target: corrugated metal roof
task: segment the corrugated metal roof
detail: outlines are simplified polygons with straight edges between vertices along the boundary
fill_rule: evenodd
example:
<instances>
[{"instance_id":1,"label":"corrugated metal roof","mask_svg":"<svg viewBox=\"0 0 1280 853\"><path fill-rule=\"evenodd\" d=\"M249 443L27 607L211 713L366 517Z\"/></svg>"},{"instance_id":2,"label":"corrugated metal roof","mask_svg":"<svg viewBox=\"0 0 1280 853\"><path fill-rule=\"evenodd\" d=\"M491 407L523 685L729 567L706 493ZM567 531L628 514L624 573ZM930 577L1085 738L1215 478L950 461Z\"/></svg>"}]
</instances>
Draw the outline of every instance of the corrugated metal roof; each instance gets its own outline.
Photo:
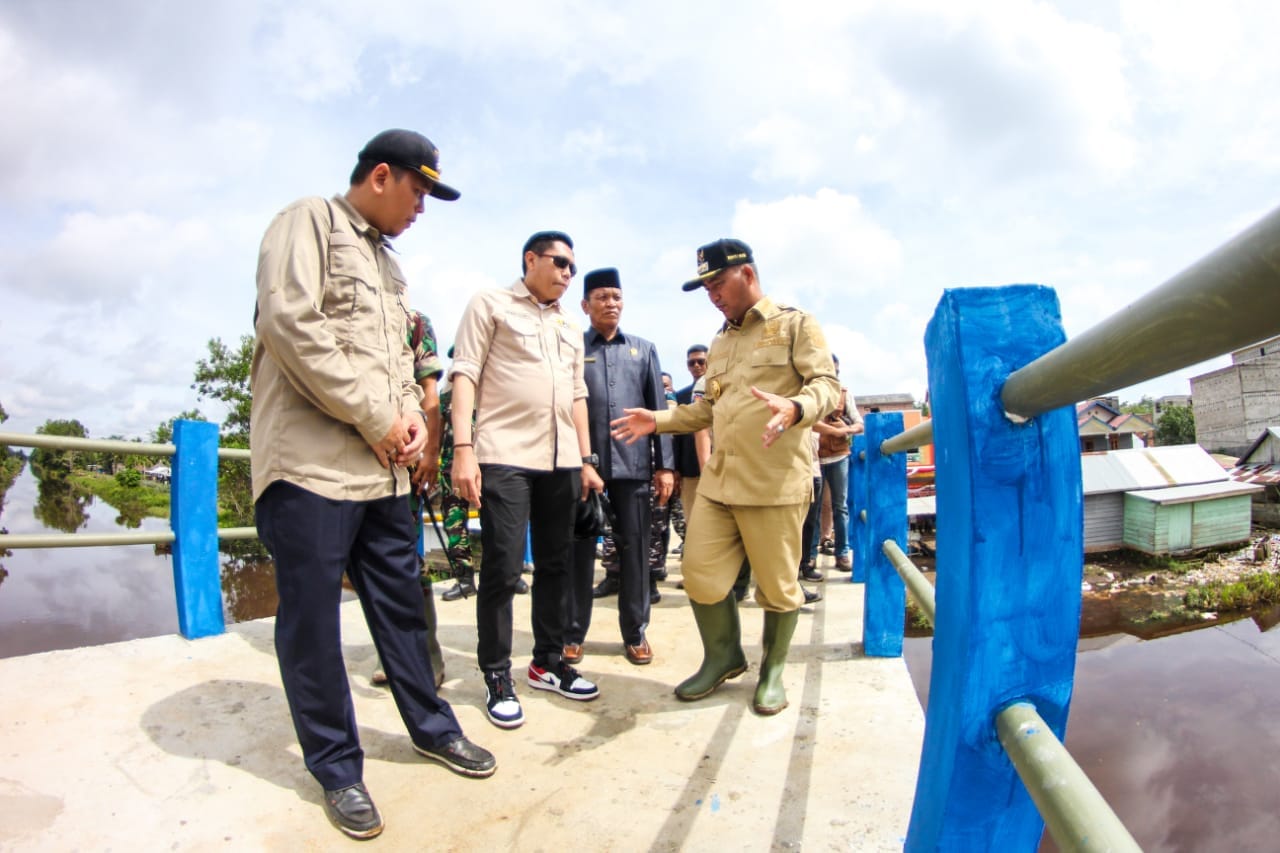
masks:
<instances>
[{"instance_id":1,"label":"corrugated metal roof","mask_svg":"<svg viewBox=\"0 0 1280 853\"><path fill-rule=\"evenodd\" d=\"M1226 472L1201 446L1192 444L1084 454L1081 458L1083 487L1084 495L1188 485L1229 480Z\"/></svg>"},{"instance_id":2,"label":"corrugated metal roof","mask_svg":"<svg viewBox=\"0 0 1280 853\"><path fill-rule=\"evenodd\" d=\"M1165 505L1193 502L1199 500L1227 497L1255 493L1263 490L1261 486L1225 481L1147 490L1129 491L1125 495Z\"/></svg>"},{"instance_id":3,"label":"corrugated metal roof","mask_svg":"<svg viewBox=\"0 0 1280 853\"><path fill-rule=\"evenodd\" d=\"M1238 482L1249 483L1260 485L1280 485L1280 465L1264 464L1237 465L1230 473L1230 478Z\"/></svg>"}]
</instances>

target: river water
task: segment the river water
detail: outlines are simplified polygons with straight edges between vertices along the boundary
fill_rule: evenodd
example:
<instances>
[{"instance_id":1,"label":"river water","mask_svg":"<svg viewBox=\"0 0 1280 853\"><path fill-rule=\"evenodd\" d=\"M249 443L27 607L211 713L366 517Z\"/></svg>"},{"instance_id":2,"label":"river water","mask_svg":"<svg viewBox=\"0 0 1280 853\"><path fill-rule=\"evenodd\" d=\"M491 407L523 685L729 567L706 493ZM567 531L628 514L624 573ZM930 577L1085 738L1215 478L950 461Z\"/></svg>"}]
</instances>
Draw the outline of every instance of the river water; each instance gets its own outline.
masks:
<instances>
[{"instance_id":1,"label":"river water","mask_svg":"<svg viewBox=\"0 0 1280 853\"><path fill-rule=\"evenodd\" d=\"M6 574L0 582L0 658L175 633L178 629L171 556L150 545L18 550L0 560ZM0 522L10 533L123 532L117 510L92 496L67 494L57 501L40 500L39 484L28 465L5 496ZM274 579L269 562L223 560L222 573L224 612L228 621L242 621L272 614L275 607ZM147 517L132 531L161 532L169 530L168 520Z\"/></svg>"}]
</instances>

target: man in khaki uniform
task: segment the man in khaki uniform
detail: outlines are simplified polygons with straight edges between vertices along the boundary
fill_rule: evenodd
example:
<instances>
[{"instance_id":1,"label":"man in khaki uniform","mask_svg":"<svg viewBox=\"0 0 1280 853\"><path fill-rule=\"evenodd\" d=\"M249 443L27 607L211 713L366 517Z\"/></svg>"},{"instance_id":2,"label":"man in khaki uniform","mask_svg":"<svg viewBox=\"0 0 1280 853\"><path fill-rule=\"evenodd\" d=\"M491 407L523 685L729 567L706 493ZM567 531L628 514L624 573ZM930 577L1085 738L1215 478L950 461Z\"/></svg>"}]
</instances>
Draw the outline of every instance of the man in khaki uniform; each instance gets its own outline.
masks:
<instances>
[{"instance_id":1,"label":"man in khaki uniform","mask_svg":"<svg viewBox=\"0 0 1280 853\"><path fill-rule=\"evenodd\" d=\"M406 231L423 210L426 195L452 202L460 193L439 181L438 150L426 137L408 130L386 130L362 149L345 194L297 201L275 216L262 241L257 272L256 336L252 367L251 465L257 530L274 559L279 600L274 638L282 682L306 766L324 790L324 809L341 831L359 839L380 834L384 823L362 780L363 758L341 646L339 607L344 573L351 579L414 750L460 774L482 778L495 772L494 756L466 739L448 703L437 697L429 654L416 544L416 526L406 498L410 488L408 466L419 463L428 440L427 415L418 407L423 391L415 384L401 296L405 280L387 241Z\"/></svg>"},{"instance_id":2,"label":"man in khaki uniform","mask_svg":"<svg viewBox=\"0 0 1280 853\"><path fill-rule=\"evenodd\" d=\"M709 348L705 398L672 410L627 409L625 416L614 421L615 436L632 441L655 431L689 433L712 426L716 445L702 472L683 557L684 580L704 646L704 661L698 672L675 688L678 697L689 701L703 698L726 680L744 673L747 663L741 644L737 604L730 591L746 556L756 574L756 600L764 610L764 656L752 705L758 714L776 714L788 705L781 679L803 596L795 574L801 552L801 527L813 494L809 428L835 406L840 391L831 355L817 320L807 313L775 303L763 294L750 248L739 240L723 239L698 249L698 277L682 285L685 292L703 288L727 320Z\"/></svg>"}]
</instances>

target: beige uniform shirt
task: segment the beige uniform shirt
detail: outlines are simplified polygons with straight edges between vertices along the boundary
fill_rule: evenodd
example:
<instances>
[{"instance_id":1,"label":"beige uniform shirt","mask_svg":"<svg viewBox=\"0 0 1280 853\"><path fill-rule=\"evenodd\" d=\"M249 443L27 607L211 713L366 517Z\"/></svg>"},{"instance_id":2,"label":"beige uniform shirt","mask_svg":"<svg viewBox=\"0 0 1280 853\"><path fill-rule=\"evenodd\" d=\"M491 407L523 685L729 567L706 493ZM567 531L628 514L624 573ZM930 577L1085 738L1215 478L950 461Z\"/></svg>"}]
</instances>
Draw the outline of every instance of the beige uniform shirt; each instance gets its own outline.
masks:
<instances>
[{"instance_id":1,"label":"beige uniform shirt","mask_svg":"<svg viewBox=\"0 0 1280 853\"><path fill-rule=\"evenodd\" d=\"M272 481L285 480L331 500L370 500L409 492L406 471L382 468L369 444L383 439L398 414L417 411L422 392L413 379L413 363L405 332L405 311L399 295L405 279L379 233L340 195L329 201L316 197L298 201L277 215L262 240L258 266L256 336L251 373L251 467L255 501Z\"/></svg>"},{"instance_id":2,"label":"beige uniform shirt","mask_svg":"<svg viewBox=\"0 0 1280 853\"><path fill-rule=\"evenodd\" d=\"M465 311L456 336L450 376L465 375L476 385L476 416L474 450L479 464L500 464L535 470L581 467L581 454L572 415L573 402L588 397L584 376L584 341L581 328L568 319L559 302L541 307L519 279L507 290L483 290L472 298Z\"/></svg>"},{"instance_id":3,"label":"beige uniform shirt","mask_svg":"<svg viewBox=\"0 0 1280 853\"><path fill-rule=\"evenodd\" d=\"M840 388L828 347L817 320L803 311L775 304L766 296L747 312L740 327L726 322L710 346L704 399L656 414L658 432L690 432L712 426L715 449L701 473L697 494L728 505L759 506L807 503L812 499L812 458L810 426L836 406ZM769 448L762 447L762 436L772 412L750 392L752 386L798 401L804 410L803 419L784 432Z\"/></svg>"}]
</instances>

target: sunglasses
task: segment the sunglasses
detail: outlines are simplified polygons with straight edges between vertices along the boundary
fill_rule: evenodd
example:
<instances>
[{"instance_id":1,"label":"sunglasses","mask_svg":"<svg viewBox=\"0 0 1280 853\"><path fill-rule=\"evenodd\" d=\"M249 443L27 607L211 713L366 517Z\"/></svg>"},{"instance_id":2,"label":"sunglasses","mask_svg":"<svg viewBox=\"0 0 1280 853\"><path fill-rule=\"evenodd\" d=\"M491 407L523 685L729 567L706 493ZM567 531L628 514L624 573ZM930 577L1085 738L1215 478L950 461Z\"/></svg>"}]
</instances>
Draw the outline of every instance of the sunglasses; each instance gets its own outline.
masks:
<instances>
[{"instance_id":1,"label":"sunglasses","mask_svg":"<svg viewBox=\"0 0 1280 853\"><path fill-rule=\"evenodd\" d=\"M687 366L704 366L708 363L706 359L689 359L687 362Z\"/></svg>"},{"instance_id":2,"label":"sunglasses","mask_svg":"<svg viewBox=\"0 0 1280 853\"><path fill-rule=\"evenodd\" d=\"M559 269L569 269L571 277L576 276L577 268L575 263L565 256L548 253L539 253L539 257L547 257L551 258L555 266Z\"/></svg>"}]
</instances>

